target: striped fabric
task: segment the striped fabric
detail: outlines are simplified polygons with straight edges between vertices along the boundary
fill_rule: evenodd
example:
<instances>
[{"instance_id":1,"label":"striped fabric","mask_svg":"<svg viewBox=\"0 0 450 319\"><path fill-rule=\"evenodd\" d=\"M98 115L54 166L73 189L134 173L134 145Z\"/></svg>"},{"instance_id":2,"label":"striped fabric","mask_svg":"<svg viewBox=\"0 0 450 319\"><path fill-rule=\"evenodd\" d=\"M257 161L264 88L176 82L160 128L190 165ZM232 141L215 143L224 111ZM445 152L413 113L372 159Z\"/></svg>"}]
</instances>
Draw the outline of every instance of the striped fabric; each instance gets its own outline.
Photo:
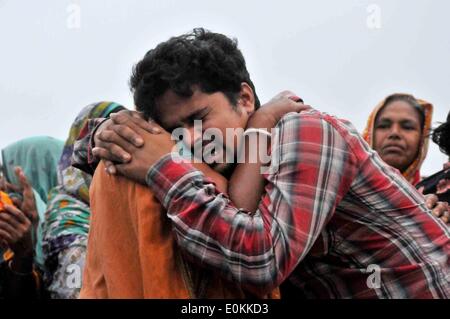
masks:
<instances>
[{"instance_id":1,"label":"striped fabric","mask_svg":"<svg viewBox=\"0 0 450 319\"><path fill-rule=\"evenodd\" d=\"M425 206L423 197L394 169L385 164L362 138L350 123L314 110L297 114L292 113L285 116L276 127L279 133L273 137L271 171L276 173L265 175L267 183L256 213L239 210L224 194L219 193L212 182L189 164L174 158L177 154L168 154L148 170L147 183L166 209L173 224L178 244L197 262L221 272L230 279L243 285L258 294L262 294L286 281L293 289L310 298L450 298L450 232L446 225L432 216Z\"/></svg>"}]
</instances>

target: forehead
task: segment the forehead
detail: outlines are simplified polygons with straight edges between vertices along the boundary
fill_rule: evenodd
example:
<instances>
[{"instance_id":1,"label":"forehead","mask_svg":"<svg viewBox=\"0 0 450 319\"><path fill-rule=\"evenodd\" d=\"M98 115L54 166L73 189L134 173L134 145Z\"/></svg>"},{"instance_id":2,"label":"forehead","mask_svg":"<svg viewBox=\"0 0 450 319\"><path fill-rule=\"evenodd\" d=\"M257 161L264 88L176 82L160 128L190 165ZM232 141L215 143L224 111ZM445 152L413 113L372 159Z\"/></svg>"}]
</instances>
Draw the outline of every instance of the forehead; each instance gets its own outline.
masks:
<instances>
[{"instance_id":1,"label":"forehead","mask_svg":"<svg viewBox=\"0 0 450 319\"><path fill-rule=\"evenodd\" d=\"M380 112L377 117L377 121L383 120L402 121L406 120L418 122L419 124L420 120L418 111L412 106L408 103L404 101L394 101L385 106Z\"/></svg>"},{"instance_id":2,"label":"forehead","mask_svg":"<svg viewBox=\"0 0 450 319\"><path fill-rule=\"evenodd\" d=\"M156 109L155 116L157 121L165 128L180 125L184 121L197 112L206 107L213 107L218 105L227 101L225 96L220 92L210 94L204 93L198 89L194 89L192 97L183 97L178 95L171 90L167 90L162 96L156 99Z\"/></svg>"}]
</instances>

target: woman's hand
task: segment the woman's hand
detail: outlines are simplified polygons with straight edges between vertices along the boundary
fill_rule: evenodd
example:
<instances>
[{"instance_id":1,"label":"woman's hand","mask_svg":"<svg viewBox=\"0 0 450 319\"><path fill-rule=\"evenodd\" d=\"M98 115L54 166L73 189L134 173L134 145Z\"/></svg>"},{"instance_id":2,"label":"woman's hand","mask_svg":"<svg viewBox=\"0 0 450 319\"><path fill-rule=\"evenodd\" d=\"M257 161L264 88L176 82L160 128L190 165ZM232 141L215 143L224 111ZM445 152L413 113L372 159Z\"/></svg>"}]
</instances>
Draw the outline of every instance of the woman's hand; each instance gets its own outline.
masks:
<instances>
[{"instance_id":1,"label":"woman's hand","mask_svg":"<svg viewBox=\"0 0 450 319\"><path fill-rule=\"evenodd\" d=\"M23 201L16 198L12 199L16 207L9 205L5 205L5 211L0 214L0 244L9 247L17 257L28 257L34 253L33 236L33 227L36 231L39 219L33 190L24 173L20 167L15 167L15 173L21 186L14 186L14 191L22 193ZM9 190L11 190L11 183L9 186Z\"/></svg>"}]
</instances>

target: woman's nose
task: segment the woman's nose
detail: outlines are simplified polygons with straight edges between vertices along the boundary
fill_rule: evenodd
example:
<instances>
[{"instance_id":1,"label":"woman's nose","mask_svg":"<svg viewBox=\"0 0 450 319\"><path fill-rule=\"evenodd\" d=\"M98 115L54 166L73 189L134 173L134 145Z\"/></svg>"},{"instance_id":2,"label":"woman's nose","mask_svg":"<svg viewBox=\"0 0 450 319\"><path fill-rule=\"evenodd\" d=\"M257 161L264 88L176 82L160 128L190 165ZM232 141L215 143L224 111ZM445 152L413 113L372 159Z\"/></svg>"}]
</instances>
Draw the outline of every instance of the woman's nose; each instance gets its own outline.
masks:
<instances>
[{"instance_id":1,"label":"woman's nose","mask_svg":"<svg viewBox=\"0 0 450 319\"><path fill-rule=\"evenodd\" d=\"M400 126L395 124L393 125L392 125L390 130L389 133L389 138L398 138L402 135L401 134Z\"/></svg>"}]
</instances>

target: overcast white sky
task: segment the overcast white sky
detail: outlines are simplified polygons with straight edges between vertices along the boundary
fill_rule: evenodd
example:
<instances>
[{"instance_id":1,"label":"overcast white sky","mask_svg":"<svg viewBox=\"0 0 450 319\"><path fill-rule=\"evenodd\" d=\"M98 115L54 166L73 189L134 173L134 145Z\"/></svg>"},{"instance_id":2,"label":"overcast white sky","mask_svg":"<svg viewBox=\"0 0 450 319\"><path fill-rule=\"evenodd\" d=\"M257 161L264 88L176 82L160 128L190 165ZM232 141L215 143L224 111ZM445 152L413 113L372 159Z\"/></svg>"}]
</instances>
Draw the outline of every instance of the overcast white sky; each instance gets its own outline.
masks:
<instances>
[{"instance_id":1,"label":"overcast white sky","mask_svg":"<svg viewBox=\"0 0 450 319\"><path fill-rule=\"evenodd\" d=\"M266 101L281 90L291 89L317 109L351 120L359 130L363 130L369 111L386 95L396 92L406 92L431 101L435 106L434 122L444 121L450 108L450 2L446 0L382 0L272 1L250 0L205 1L77 0L0 0L0 149L21 138L36 135L49 135L65 139L71 122L82 107L92 102L103 100L115 101L132 108L133 104L128 84L131 67L150 49L160 42L200 26L238 38L261 100ZM429 174L440 169L446 159L433 144L422 173Z\"/></svg>"}]
</instances>

